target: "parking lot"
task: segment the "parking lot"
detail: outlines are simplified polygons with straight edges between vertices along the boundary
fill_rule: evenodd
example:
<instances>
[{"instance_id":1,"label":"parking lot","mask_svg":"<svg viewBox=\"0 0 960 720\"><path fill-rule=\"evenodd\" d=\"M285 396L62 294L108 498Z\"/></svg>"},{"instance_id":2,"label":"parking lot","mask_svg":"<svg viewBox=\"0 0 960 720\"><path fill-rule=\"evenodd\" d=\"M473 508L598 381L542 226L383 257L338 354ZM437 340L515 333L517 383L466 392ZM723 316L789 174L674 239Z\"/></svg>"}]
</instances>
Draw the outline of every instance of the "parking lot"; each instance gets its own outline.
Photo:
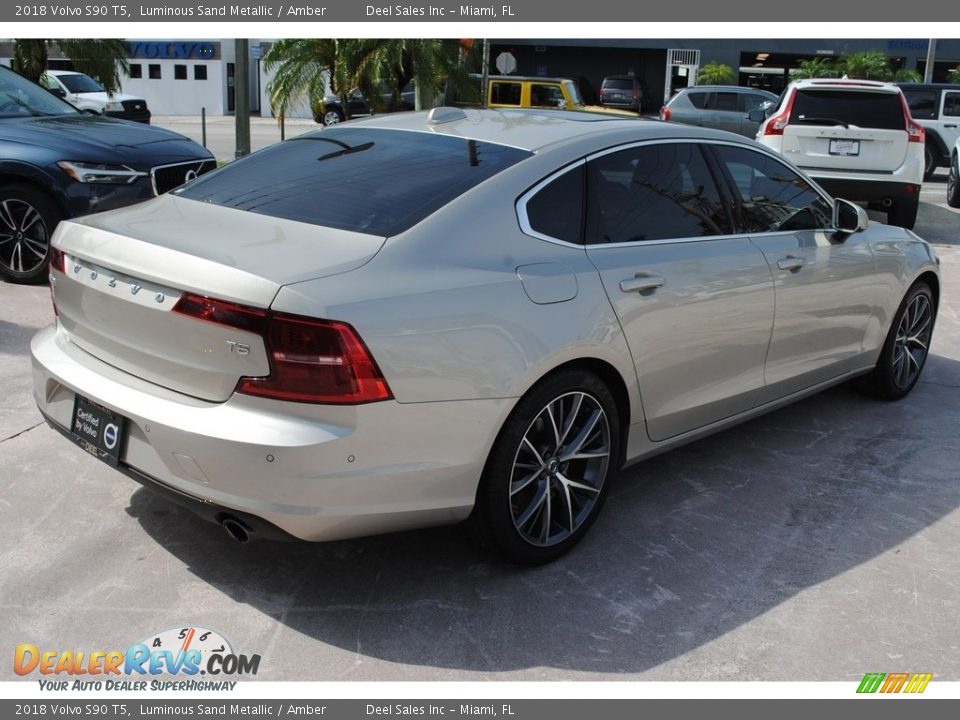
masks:
<instances>
[{"instance_id":1,"label":"parking lot","mask_svg":"<svg viewBox=\"0 0 960 720\"><path fill-rule=\"evenodd\" d=\"M238 652L261 654L259 680L807 680L858 682L866 671L931 671L937 680L960 680L960 554L960 212L946 208L943 170L925 186L916 232L936 244L942 262L943 294L931 353L919 386L899 404L880 404L844 385L728 431L632 467L623 474L595 528L570 555L549 566L528 570L504 565L477 549L459 528L444 528L323 545L269 543L235 544L222 531L149 492L89 456L43 424L32 400L28 346L33 333L53 320L48 288L0 284L0 379L6 391L0 409L0 606L4 612L0 648L30 642L49 649L122 649L168 628L194 626L218 630ZM0 664L0 680L16 679L10 663Z\"/></svg>"}]
</instances>

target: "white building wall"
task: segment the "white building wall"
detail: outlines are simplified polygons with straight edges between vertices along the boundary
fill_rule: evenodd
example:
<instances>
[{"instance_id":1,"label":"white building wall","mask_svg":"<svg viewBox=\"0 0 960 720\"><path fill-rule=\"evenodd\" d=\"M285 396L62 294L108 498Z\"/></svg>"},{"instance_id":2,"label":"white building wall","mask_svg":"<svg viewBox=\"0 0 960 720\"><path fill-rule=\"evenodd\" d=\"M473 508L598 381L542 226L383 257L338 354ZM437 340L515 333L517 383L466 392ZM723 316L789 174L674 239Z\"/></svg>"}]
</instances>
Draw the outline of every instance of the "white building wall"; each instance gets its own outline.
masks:
<instances>
[{"instance_id":1,"label":"white building wall","mask_svg":"<svg viewBox=\"0 0 960 720\"><path fill-rule=\"evenodd\" d=\"M204 61L191 59L158 59L134 58L129 61L131 65L141 65L142 78L124 78L121 89L124 93L144 98L153 115L199 115L203 107L208 115L226 115L226 63L221 60ZM175 79L175 65L186 66L187 78L183 80ZM204 66L206 70L206 80L195 80L195 66ZM159 69L160 79L150 77L151 64Z\"/></svg>"}]
</instances>

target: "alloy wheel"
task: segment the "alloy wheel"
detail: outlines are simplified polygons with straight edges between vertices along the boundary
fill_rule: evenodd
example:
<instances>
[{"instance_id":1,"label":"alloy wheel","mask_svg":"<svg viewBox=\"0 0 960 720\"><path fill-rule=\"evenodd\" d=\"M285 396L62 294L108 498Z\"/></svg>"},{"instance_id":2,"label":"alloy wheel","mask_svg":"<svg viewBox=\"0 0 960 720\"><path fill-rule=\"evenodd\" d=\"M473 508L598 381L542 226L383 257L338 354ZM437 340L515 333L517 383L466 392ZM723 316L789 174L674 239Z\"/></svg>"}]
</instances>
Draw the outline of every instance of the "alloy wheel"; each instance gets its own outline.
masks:
<instances>
[{"instance_id":1,"label":"alloy wheel","mask_svg":"<svg viewBox=\"0 0 960 720\"><path fill-rule=\"evenodd\" d=\"M581 390L560 395L544 406L531 423L522 438L514 458L509 489L511 513L514 527L525 542L538 547L549 547L562 542L575 533L590 516L600 496L608 471L611 447L609 423L605 411L596 398Z\"/></svg>"},{"instance_id":2,"label":"alloy wheel","mask_svg":"<svg viewBox=\"0 0 960 720\"><path fill-rule=\"evenodd\" d=\"M910 301L903 314L899 323L893 349L893 379L898 388L908 388L914 383L922 368L927 354L932 333L932 323L933 317L931 303L926 295L919 294Z\"/></svg>"},{"instance_id":3,"label":"alloy wheel","mask_svg":"<svg viewBox=\"0 0 960 720\"><path fill-rule=\"evenodd\" d=\"M9 198L0 202L0 262L6 270L19 275L25 275L37 270L46 260L49 244L49 236L47 227L39 211L31 204L21 199Z\"/></svg>"}]
</instances>

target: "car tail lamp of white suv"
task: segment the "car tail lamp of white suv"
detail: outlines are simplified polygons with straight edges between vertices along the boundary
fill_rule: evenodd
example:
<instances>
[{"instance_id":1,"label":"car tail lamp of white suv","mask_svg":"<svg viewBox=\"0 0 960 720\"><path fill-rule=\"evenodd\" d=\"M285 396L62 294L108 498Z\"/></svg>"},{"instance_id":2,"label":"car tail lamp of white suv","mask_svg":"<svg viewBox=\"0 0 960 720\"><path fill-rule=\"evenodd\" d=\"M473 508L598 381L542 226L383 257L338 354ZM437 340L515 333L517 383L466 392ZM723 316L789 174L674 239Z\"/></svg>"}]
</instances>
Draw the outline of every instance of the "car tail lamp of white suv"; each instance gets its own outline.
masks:
<instances>
[{"instance_id":1,"label":"car tail lamp of white suv","mask_svg":"<svg viewBox=\"0 0 960 720\"><path fill-rule=\"evenodd\" d=\"M800 80L788 87L778 108L758 129L757 140L780 153L802 168L832 194L852 200L866 202L888 213L888 223L910 228L915 221L924 169L925 129L912 118L904 95L896 85L865 80Z\"/></svg>"}]
</instances>

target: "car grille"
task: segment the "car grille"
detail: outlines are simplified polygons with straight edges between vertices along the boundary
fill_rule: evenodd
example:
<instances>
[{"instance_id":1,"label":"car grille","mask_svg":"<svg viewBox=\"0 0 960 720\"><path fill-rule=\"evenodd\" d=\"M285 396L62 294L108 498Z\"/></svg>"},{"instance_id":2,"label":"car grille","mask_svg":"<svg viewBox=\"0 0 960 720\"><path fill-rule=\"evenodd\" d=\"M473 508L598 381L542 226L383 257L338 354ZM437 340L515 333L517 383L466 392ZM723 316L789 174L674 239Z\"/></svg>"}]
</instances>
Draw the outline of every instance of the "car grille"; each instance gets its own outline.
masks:
<instances>
[{"instance_id":1,"label":"car grille","mask_svg":"<svg viewBox=\"0 0 960 720\"><path fill-rule=\"evenodd\" d=\"M125 112L132 113L144 113L147 109L146 100L126 100L121 102Z\"/></svg>"},{"instance_id":2,"label":"car grille","mask_svg":"<svg viewBox=\"0 0 960 720\"><path fill-rule=\"evenodd\" d=\"M155 194L159 195L176 188L193 178L204 174L216 168L216 160L208 159L155 167L151 171L151 178Z\"/></svg>"}]
</instances>

